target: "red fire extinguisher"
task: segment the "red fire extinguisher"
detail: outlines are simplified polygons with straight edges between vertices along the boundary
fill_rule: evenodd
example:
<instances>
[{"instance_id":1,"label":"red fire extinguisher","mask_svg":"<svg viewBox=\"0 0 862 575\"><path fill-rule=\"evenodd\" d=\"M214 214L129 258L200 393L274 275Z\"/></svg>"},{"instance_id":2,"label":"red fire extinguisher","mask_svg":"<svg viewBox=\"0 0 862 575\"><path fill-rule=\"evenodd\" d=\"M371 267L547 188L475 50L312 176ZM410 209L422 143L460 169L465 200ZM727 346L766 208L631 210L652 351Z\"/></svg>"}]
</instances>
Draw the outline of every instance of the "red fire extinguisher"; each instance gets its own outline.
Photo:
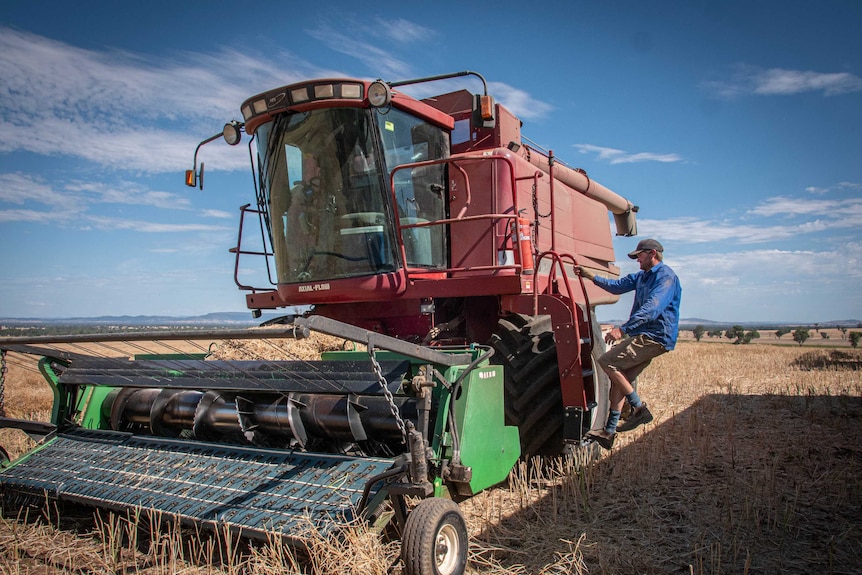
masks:
<instances>
[{"instance_id":1,"label":"red fire extinguisher","mask_svg":"<svg viewBox=\"0 0 862 575\"><path fill-rule=\"evenodd\" d=\"M514 232L513 237L517 238L518 249L520 262L523 274L529 275L534 273L534 263L530 224L526 218L519 217L516 221L513 221L513 228Z\"/></svg>"}]
</instances>

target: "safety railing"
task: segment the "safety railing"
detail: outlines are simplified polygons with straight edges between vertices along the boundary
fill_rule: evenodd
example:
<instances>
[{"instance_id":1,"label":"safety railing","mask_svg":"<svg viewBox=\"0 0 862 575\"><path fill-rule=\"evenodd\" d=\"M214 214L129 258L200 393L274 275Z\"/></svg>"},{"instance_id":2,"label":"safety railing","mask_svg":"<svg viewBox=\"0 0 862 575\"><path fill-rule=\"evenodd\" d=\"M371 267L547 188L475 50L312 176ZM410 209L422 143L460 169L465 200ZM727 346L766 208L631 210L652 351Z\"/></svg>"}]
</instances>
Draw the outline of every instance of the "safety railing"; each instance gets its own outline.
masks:
<instances>
[{"instance_id":1,"label":"safety railing","mask_svg":"<svg viewBox=\"0 0 862 575\"><path fill-rule=\"evenodd\" d=\"M235 283L240 290L256 292L270 290L273 288L261 288L243 284L239 278L240 256L247 255L263 256L266 263L267 277L272 287L278 284L272 279L272 271L269 258L275 255L266 248L267 244L266 235L263 225L263 216L265 212L260 209L251 209L250 204L246 204L240 207L240 221L236 247L230 248L229 252L235 254L234 279ZM263 251L249 250L242 249L243 234L244 230L244 221L247 214L256 214L260 223L261 230L261 244L263 247Z\"/></svg>"},{"instance_id":2,"label":"safety railing","mask_svg":"<svg viewBox=\"0 0 862 575\"><path fill-rule=\"evenodd\" d=\"M403 235L404 230L445 226L458 223L486 221L495 241L509 235L509 239L503 242L507 245L511 242L515 264L497 264L462 267L452 267L428 269L424 268L407 268L408 278L411 274L436 273L454 274L462 272L511 270L517 273L528 271L525 255L519 249L517 220L522 219L518 202L517 181L524 178L517 178L514 163L510 158L503 156L466 155L457 157L403 164L394 168L390 174L390 189L393 205L397 205L397 198L395 176L400 171L439 165L448 165L451 170L455 170L463 177L465 198L457 216L438 220L408 223L396 222L396 227L402 261L407 262L407 257ZM508 169L512 199L511 213L487 213L468 215L468 211L472 208L473 194L469 175L462 165L467 162L503 162ZM510 220L511 224L506 226L507 234L498 234L496 231L499 221Z\"/></svg>"}]
</instances>

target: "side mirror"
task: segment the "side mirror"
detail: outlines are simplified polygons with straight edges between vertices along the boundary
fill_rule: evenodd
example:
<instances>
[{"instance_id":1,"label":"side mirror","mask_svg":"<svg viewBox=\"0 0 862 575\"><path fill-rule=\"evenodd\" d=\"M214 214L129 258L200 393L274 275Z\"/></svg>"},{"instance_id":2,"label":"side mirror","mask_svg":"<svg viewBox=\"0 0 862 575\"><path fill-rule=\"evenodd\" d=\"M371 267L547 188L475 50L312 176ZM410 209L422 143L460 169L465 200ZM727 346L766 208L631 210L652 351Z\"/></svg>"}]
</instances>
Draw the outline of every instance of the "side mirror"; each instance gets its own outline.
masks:
<instances>
[{"instance_id":1,"label":"side mirror","mask_svg":"<svg viewBox=\"0 0 862 575\"><path fill-rule=\"evenodd\" d=\"M200 163L200 170L197 172L197 156L199 151L202 146L218 138L222 138L230 145L237 145L241 140L241 133L244 128L244 124L236 121L232 121L224 125L223 131L208 138L199 143L195 150L193 163L194 169L185 171L185 184L189 187L195 187L197 184L202 191L203 187L204 163Z\"/></svg>"},{"instance_id":2,"label":"side mirror","mask_svg":"<svg viewBox=\"0 0 862 575\"><path fill-rule=\"evenodd\" d=\"M199 171L193 170L186 170L185 175L185 184L189 187L195 187L199 185L199 189L202 190L203 188L204 163L202 161Z\"/></svg>"}]
</instances>

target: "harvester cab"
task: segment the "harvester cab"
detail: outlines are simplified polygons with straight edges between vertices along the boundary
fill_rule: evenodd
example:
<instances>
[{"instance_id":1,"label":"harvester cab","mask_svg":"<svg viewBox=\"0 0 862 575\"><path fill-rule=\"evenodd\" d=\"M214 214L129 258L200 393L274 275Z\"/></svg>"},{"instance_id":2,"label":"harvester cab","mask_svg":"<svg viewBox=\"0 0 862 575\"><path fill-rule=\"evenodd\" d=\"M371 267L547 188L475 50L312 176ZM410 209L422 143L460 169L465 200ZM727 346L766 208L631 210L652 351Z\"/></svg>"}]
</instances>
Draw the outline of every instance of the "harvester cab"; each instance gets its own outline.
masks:
<instances>
[{"instance_id":1,"label":"harvester cab","mask_svg":"<svg viewBox=\"0 0 862 575\"><path fill-rule=\"evenodd\" d=\"M323 78L280 87L249 98L240 106L242 117L199 145L185 183L203 189L204 164L197 165L200 146L220 138L235 146L247 133L255 183L255 201L241 208L234 277L255 317L264 309L306 306L309 311L288 327L212 333L219 340L305 336L313 330L360 344L356 350L327 352L318 360L256 358L224 360L198 356L93 357L81 351L81 344L105 344L106 337L0 338L0 351L44 356L39 367L56 393L55 408L36 449L0 468L0 491L7 500L55 498L115 509L142 508L198 525L228 528L253 537L276 532L293 539L308 520L321 530L359 518L373 522L392 517L401 536L405 573L463 573L467 556L467 528L455 502L503 481L519 457L565 454L607 411L607 387L593 363L603 344L593 308L617 299L580 279L573 267L583 264L606 276L617 277L608 211L620 236L636 234L635 206L578 170L523 141L520 120L488 95L484 78L470 71L399 82ZM417 101L402 91L402 86L465 77L478 77L484 88L478 95L462 89ZM267 279L263 285L246 285L238 277L242 258L256 258ZM185 338L188 334L135 334L133 340ZM33 430L32 425L2 417L0 425ZM422 499L411 511L408 495Z\"/></svg>"}]
</instances>

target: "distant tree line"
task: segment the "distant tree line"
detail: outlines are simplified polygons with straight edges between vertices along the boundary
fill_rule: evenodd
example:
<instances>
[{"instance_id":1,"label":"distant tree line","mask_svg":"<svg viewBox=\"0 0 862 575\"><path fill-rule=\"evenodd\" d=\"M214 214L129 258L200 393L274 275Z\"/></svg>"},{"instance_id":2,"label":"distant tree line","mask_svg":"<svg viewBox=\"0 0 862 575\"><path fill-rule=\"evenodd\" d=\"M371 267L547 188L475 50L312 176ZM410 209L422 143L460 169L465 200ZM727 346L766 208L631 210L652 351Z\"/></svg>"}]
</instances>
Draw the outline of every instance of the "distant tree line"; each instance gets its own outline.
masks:
<instances>
[{"instance_id":1,"label":"distant tree line","mask_svg":"<svg viewBox=\"0 0 862 575\"><path fill-rule=\"evenodd\" d=\"M744 327L740 325L736 325L726 330L718 329L706 330L703 325L698 325L692 330L695 340L700 341L705 333L709 337L722 337L722 334L729 339L735 340L734 344L746 344L751 342L752 340L760 338L760 333L755 329L746 331Z\"/></svg>"},{"instance_id":2,"label":"distant tree line","mask_svg":"<svg viewBox=\"0 0 862 575\"><path fill-rule=\"evenodd\" d=\"M129 333L155 331L185 331L217 329L228 327L220 325L172 325L168 326L162 325L129 326L88 324L51 324L42 326L16 326L0 325L0 337L64 336L69 335L91 335L115 333Z\"/></svg>"},{"instance_id":3,"label":"distant tree line","mask_svg":"<svg viewBox=\"0 0 862 575\"><path fill-rule=\"evenodd\" d=\"M697 342L701 341L704 335L711 338L718 338L725 337L732 340L734 344L747 344L761 337L757 329L746 330L743 325L734 325L728 329L720 328L706 329L704 325L697 325L691 330ZM793 340L801 346L811 337L810 329L806 327L799 327L795 330L785 326L781 326L773 333L779 339L788 334L792 334ZM849 340L852 347L857 348L862 338L862 332L853 332L849 333ZM815 323L813 329L821 335L822 339L829 339L830 335L826 331L821 332L821 324ZM840 326L836 328L842 333L842 340L847 336L848 327ZM858 327L862 327L861 323Z\"/></svg>"}]
</instances>

